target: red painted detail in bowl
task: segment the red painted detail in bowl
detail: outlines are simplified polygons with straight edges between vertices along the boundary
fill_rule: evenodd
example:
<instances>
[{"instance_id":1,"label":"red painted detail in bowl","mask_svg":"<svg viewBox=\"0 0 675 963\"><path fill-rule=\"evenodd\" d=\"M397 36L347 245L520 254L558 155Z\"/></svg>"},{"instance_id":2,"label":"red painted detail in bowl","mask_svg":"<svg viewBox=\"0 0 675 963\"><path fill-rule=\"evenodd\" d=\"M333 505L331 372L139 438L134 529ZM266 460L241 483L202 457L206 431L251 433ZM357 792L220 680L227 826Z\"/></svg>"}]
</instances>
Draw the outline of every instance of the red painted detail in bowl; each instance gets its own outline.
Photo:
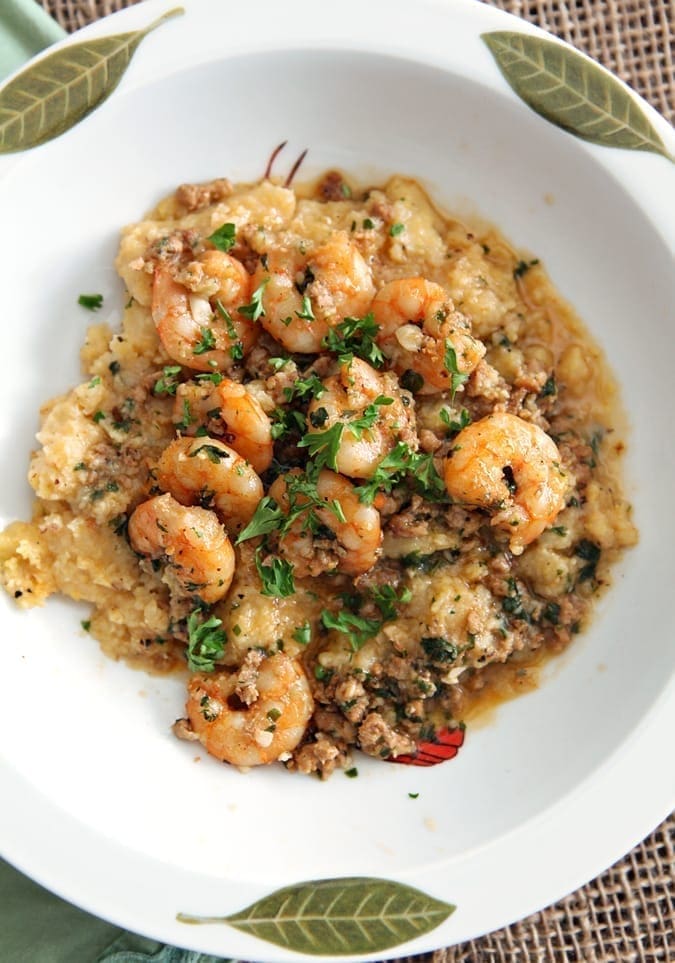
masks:
<instances>
[{"instance_id":1,"label":"red painted detail in bowl","mask_svg":"<svg viewBox=\"0 0 675 963\"><path fill-rule=\"evenodd\" d=\"M420 742L415 753L390 757L386 761L408 765L425 766L432 766L455 757L463 744L465 736L463 727L451 729L444 727L436 732L433 739Z\"/></svg>"}]
</instances>

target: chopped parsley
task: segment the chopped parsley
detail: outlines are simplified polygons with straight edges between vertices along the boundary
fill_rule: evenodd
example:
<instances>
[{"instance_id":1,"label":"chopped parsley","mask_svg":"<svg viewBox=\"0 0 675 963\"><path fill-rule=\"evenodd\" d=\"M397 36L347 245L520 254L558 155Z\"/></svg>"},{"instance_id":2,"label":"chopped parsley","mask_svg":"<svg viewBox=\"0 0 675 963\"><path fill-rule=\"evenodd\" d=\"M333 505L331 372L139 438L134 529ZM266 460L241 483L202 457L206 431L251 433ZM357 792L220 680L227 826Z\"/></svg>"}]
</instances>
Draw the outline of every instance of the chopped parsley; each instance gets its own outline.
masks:
<instances>
[{"instance_id":1,"label":"chopped parsley","mask_svg":"<svg viewBox=\"0 0 675 963\"><path fill-rule=\"evenodd\" d=\"M182 369L180 365L172 365L163 367L163 373L156 381L153 388L154 395L166 395L175 396L179 382L177 376L180 375Z\"/></svg>"},{"instance_id":2,"label":"chopped parsley","mask_svg":"<svg viewBox=\"0 0 675 963\"><path fill-rule=\"evenodd\" d=\"M379 408L382 406L388 406L394 403L394 399L380 395L370 404L364 409L362 415L349 421L346 425L352 434L357 440L361 439L363 432L368 430L373 427L379 415Z\"/></svg>"},{"instance_id":3,"label":"chopped parsley","mask_svg":"<svg viewBox=\"0 0 675 963\"><path fill-rule=\"evenodd\" d=\"M265 315L264 306L262 301L265 289L271 278L267 277L260 284L253 293L250 304L238 308L238 313L248 318L253 321L257 321L261 317Z\"/></svg>"},{"instance_id":4,"label":"chopped parsley","mask_svg":"<svg viewBox=\"0 0 675 963\"><path fill-rule=\"evenodd\" d=\"M204 443L190 453L188 457L192 458L197 457L200 453L204 452L210 461L214 464L218 464L223 460L230 458L230 454L226 451L212 444Z\"/></svg>"},{"instance_id":5,"label":"chopped parsley","mask_svg":"<svg viewBox=\"0 0 675 963\"><path fill-rule=\"evenodd\" d=\"M89 310L94 311L99 310L103 304L103 295L99 294L80 294L78 298L78 304Z\"/></svg>"},{"instance_id":6,"label":"chopped parsley","mask_svg":"<svg viewBox=\"0 0 675 963\"><path fill-rule=\"evenodd\" d=\"M405 229L405 224L401 222L395 222L390 226L389 233L391 237L396 237L400 235Z\"/></svg>"},{"instance_id":7,"label":"chopped parsley","mask_svg":"<svg viewBox=\"0 0 675 963\"><path fill-rule=\"evenodd\" d=\"M547 379L540 392L540 397L546 397L551 396L557 394L557 384L554 376L552 375L547 378Z\"/></svg>"},{"instance_id":8,"label":"chopped parsley","mask_svg":"<svg viewBox=\"0 0 675 963\"><path fill-rule=\"evenodd\" d=\"M579 558L586 563L581 569L578 578L579 582L595 579L597 566L601 556L601 549L597 544L587 539L583 539L575 545L574 554Z\"/></svg>"},{"instance_id":9,"label":"chopped parsley","mask_svg":"<svg viewBox=\"0 0 675 963\"><path fill-rule=\"evenodd\" d=\"M288 410L281 407L276 407L272 413L271 424L271 436L273 440L295 433L302 434L305 429L305 421L303 415L299 412L292 409Z\"/></svg>"},{"instance_id":10,"label":"chopped parsley","mask_svg":"<svg viewBox=\"0 0 675 963\"><path fill-rule=\"evenodd\" d=\"M321 613L321 622L326 629L333 629L345 635L348 640L353 651L358 651L370 639L377 635L383 623L381 620L376 619L364 618L351 612L343 610L336 614L324 609Z\"/></svg>"},{"instance_id":11,"label":"chopped parsley","mask_svg":"<svg viewBox=\"0 0 675 963\"><path fill-rule=\"evenodd\" d=\"M353 767L344 771L344 775L348 778L356 778L358 775L358 769L355 767Z\"/></svg>"},{"instance_id":12,"label":"chopped parsley","mask_svg":"<svg viewBox=\"0 0 675 963\"><path fill-rule=\"evenodd\" d=\"M467 409L462 408L459 417L459 421L452 420L449 413L446 408L442 408L439 412L440 419L448 428L450 432L457 433L466 427L471 424L472 419Z\"/></svg>"},{"instance_id":13,"label":"chopped parsley","mask_svg":"<svg viewBox=\"0 0 675 963\"><path fill-rule=\"evenodd\" d=\"M330 329L322 341L322 346L332 353L336 353L342 363L349 361L354 355L366 361L376 368L381 368L384 363L384 356L375 340L381 327L375 321L373 313L369 312L362 318L346 318L336 326Z\"/></svg>"},{"instance_id":14,"label":"chopped parsley","mask_svg":"<svg viewBox=\"0 0 675 963\"><path fill-rule=\"evenodd\" d=\"M236 226L232 223L225 223L207 238L219 251L228 252L235 245L236 237Z\"/></svg>"},{"instance_id":15,"label":"chopped parsley","mask_svg":"<svg viewBox=\"0 0 675 963\"><path fill-rule=\"evenodd\" d=\"M308 295L304 293L303 298L302 307L301 311L296 311L295 313L297 318L304 320L312 321L316 320L315 316L313 313L311 302Z\"/></svg>"},{"instance_id":16,"label":"chopped parsley","mask_svg":"<svg viewBox=\"0 0 675 963\"><path fill-rule=\"evenodd\" d=\"M279 529L285 518L283 511L274 499L267 495L261 499L250 522L237 537L236 544L258 536L266 534Z\"/></svg>"},{"instance_id":17,"label":"chopped parsley","mask_svg":"<svg viewBox=\"0 0 675 963\"><path fill-rule=\"evenodd\" d=\"M288 402L296 399L302 399L308 396L319 399L326 389L320 378L312 372L308 377L296 379L292 386L283 388L284 396Z\"/></svg>"},{"instance_id":18,"label":"chopped parsley","mask_svg":"<svg viewBox=\"0 0 675 963\"><path fill-rule=\"evenodd\" d=\"M192 414L188 400L183 397L182 406L182 418L179 422L175 423L175 429L184 431L187 430L194 420Z\"/></svg>"},{"instance_id":19,"label":"chopped parsley","mask_svg":"<svg viewBox=\"0 0 675 963\"><path fill-rule=\"evenodd\" d=\"M302 625L295 628L292 634L292 638L301 645L308 645L311 640L311 627L309 621L305 621Z\"/></svg>"},{"instance_id":20,"label":"chopped parsley","mask_svg":"<svg viewBox=\"0 0 675 963\"><path fill-rule=\"evenodd\" d=\"M308 448L309 456L313 459L315 468L327 467L337 472L337 457L345 424L337 421L332 427L322 432L309 432L298 442L298 447Z\"/></svg>"},{"instance_id":21,"label":"chopped parsley","mask_svg":"<svg viewBox=\"0 0 675 963\"><path fill-rule=\"evenodd\" d=\"M203 619L204 611L202 606L197 606L189 615L187 621L188 638L187 659L189 669L194 672L211 672L215 670L215 664L223 655L227 637L225 631L220 628L223 621L212 614L208 619Z\"/></svg>"},{"instance_id":22,"label":"chopped parsley","mask_svg":"<svg viewBox=\"0 0 675 963\"><path fill-rule=\"evenodd\" d=\"M399 604L406 604L410 602L412 598L412 591L407 587L403 587L399 595L393 586L389 585L383 585L381 586L376 586L370 589L370 595L373 601L380 610L385 621L393 621L397 616L397 611L396 606Z\"/></svg>"},{"instance_id":23,"label":"chopped parsley","mask_svg":"<svg viewBox=\"0 0 675 963\"><path fill-rule=\"evenodd\" d=\"M264 564L261 560L261 555L266 551L259 547L255 554L255 563L262 585L261 594L266 596L283 598L295 594L295 587L293 573L293 565L286 560L275 556L270 557L269 564Z\"/></svg>"},{"instance_id":24,"label":"chopped parsley","mask_svg":"<svg viewBox=\"0 0 675 963\"><path fill-rule=\"evenodd\" d=\"M422 637L421 642L422 648L431 661L435 663L448 663L455 662L459 654L458 648L455 644L444 637Z\"/></svg>"},{"instance_id":25,"label":"chopped parsley","mask_svg":"<svg viewBox=\"0 0 675 963\"><path fill-rule=\"evenodd\" d=\"M451 375L451 398L453 401L457 389L467 381L469 376L467 373L461 372L458 366L456 352L450 340L446 338L445 345L444 366Z\"/></svg>"},{"instance_id":26,"label":"chopped parsley","mask_svg":"<svg viewBox=\"0 0 675 963\"><path fill-rule=\"evenodd\" d=\"M193 353L196 355L201 355L215 348L216 344L215 336L213 330L207 326L200 326L200 332L201 336L200 340L193 349Z\"/></svg>"}]
</instances>

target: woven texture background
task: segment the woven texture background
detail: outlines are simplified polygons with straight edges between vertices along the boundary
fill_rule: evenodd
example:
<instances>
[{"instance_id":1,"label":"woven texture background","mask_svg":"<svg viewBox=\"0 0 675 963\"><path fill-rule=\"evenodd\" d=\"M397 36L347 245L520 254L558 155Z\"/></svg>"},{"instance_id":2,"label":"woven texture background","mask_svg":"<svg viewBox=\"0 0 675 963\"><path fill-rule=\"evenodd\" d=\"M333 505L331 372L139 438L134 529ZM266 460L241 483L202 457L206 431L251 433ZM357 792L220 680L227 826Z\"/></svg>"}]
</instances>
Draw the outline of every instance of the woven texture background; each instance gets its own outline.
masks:
<instances>
[{"instance_id":1,"label":"woven texture background","mask_svg":"<svg viewBox=\"0 0 675 963\"><path fill-rule=\"evenodd\" d=\"M547 909L482 938L415 959L416 963L588 963L673 963L675 959L675 895L672 888L675 865L675 817L666 822L632 852L596 880ZM485 0L540 26L582 49L621 77L671 122L675 119L675 0ZM77 29L100 17L132 5L139 0L37 0L67 30Z\"/></svg>"}]
</instances>

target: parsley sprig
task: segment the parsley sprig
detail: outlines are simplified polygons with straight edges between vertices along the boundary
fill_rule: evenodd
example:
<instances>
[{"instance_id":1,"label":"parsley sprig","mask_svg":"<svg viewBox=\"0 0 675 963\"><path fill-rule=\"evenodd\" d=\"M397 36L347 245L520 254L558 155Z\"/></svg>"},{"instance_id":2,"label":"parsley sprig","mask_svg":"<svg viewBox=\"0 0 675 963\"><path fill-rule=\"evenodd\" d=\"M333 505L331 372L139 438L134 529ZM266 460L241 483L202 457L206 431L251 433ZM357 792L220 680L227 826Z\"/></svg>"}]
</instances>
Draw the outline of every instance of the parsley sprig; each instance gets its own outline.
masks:
<instances>
[{"instance_id":1,"label":"parsley sprig","mask_svg":"<svg viewBox=\"0 0 675 963\"><path fill-rule=\"evenodd\" d=\"M334 613L324 609L321 613L321 622L325 628L339 631L347 637L354 652L360 650L366 642L377 634L383 625L383 621L379 619L365 618L347 610Z\"/></svg>"},{"instance_id":2,"label":"parsley sprig","mask_svg":"<svg viewBox=\"0 0 675 963\"><path fill-rule=\"evenodd\" d=\"M468 380L469 375L459 370L456 352L450 340L446 338L445 343L444 366L451 376L451 400L454 400L457 389Z\"/></svg>"},{"instance_id":3,"label":"parsley sprig","mask_svg":"<svg viewBox=\"0 0 675 963\"><path fill-rule=\"evenodd\" d=\"M384 363L384 355L375 341L380 327L375 321L373 313L369 312L364 318L347 318L334 327L330 329L322 341L322 346L329 351L337 354L340 362L345 363L355 356L366 361L376 368L381 368Z\"/></svg>"},{"instance_id":4,"label":"parsley sprig","mask_svg":"<svg viewBox=\"0 0 675 963\"><path fill-rule=\"evenodd\" d=\"M379 464L371 478L358 488L359 498L362 503L372 504L376 496L381 493L389 494L396 485L404 482L409 475L412 479L418 491L430 500L444 501L448 498L444 483L437 471L431 454L414 452L405 442L398 442L394 448Z\"/></svg>"},{"instance_id":5,"label":"parsley sprig","mask_svg":"<svg viewBox=\"0 0 675 963\"><path fill-rule=\"evenodd\" d=\"M235 245L236 237L236 226L232 223L224 223L207 238L217 249L223 252L228 252Z\"/></svg>"},{"instance_id":6,"label":"parsley sprig","mask_svg":"<svg viewBox=\"0 0 675 963\"><path fill-rule=\"evenodd\" d=\"M262 558L269 554L265 546L259 546L255 553L255 565L262 584L261 594L265 596L282 598L291 596L296 592L293 574L293 565L286 560L275 556L268 556L268 563L263 563Z\"/></svg>"},{"instance_id":7,"label":"parsley sprig","mask_svg":"<svg viewBox=\"0 0 675 963\"><path fill-rule=\"evenodd\" d=\"M223 656L227 637L225 631L220 628L222 620L213 615L205 620L203 607L199 604L189 615L187 621L188 638L187 659L189 669L194 672L213 672L217 661Z\"/></svg>"},{"instance_id":8,"label":"parsley sprig","mask_svg":"<svg viewBox=\"0 0 675 963\"><path fill-rule=\"evenodd\" d=\"M266 286L270 283L271 278L267 276L260 284L253 293L250 303L238 308L238 313L248 318L253 321L258 321L260 317L264 317L265 313L263 302L263 297Z\"/></svg>"}]
</instances>

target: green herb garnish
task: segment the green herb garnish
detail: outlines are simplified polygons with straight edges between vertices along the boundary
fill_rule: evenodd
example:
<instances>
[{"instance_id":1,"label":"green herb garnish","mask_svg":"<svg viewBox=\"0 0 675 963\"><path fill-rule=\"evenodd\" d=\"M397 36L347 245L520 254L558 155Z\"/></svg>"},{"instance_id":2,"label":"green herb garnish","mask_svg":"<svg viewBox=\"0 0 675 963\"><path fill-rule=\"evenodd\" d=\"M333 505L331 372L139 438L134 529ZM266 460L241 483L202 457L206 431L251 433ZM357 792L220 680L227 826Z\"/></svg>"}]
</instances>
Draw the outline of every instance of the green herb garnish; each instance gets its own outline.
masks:
<instances>
[{"instance_id":1,"label":"green herb garnish","mask_svg":"<svg viewBox=\"0 0 675 963\"><path fill-rule=\"evenodd\" d=\"M163 367L163 373L154 384L153 391L154 395L166 395L175 396L177 388L179 383L177 377L181 372L182 369L180 365L172 365Z\"/></svg>"},{"instance_id":2,"label":"green herb garnish","mask_svg":"<svg viewBox=\"0 0 675 963\"><path fill-rule=\"evenodd\" d=\"M220 628L223 621L212 614L207 620L203 619L204 611L202 606L198 606L189 615L187 621L188 638L187 659L189 669L194 672L214 672L216 662L222 657L227 639L225 631Z\"/></svg>"},{"instance_id":3,"label":"green herb garnish","mask_svg":"<svg viewBox=\"0 0 675 963\"><path fill-rule=\"evenodd\" d=\"M207 238L219 251L228 252L235 245L236 237L236 226L232 223L225 223Z\"/></svg>"},{"instance_id":4,"label":"green herb garnish","mask_svg":"<svg viewBox=\"0 0 675 963\"><path fill-rule=\"evenodd\" d=\"M78 298L78 304L89 310L94 311L99 310L103 304L103 295L99 294L81 294Z\"/></svg>"},{"instance_id":5,"label":"green herb garnish","mask_svg":"<svg viewBox=\"0 0 675 963\"><path fill-rule=\"evenodd\" d=\"M238 313L248 318L253 321L257 321L261 317L265 315L263 300L264 290L271 279L267 277L260 284L253 293L251 301L248 305L242 306L237 309Z\"/></svg>"},{"instance_id":6,"label":"green herb garnish","mask_svg":"<svg viewBox=\"0 0 675 963\"><path fill-rule=\"evenodd\" d=\"M349 361L354 355L366 361L376 368L381 368L384 363L384 356L375 340L381 327L375 321L373 313L369 312L362 318L347 318L334 327L330 329L322 341L322 346L328 350L338 355L341 362Z\"/></svg>"},{"instance_id":7,"label":"green herb garnish","mask_svg":"<svg viewBox=\"0 0 675 963\"><path fill-rule=\"evenodd\" d=\"M455 349L449 339L445 339L445 348L444 365L446 369L451 375L451 398L453 401L457 389L468 380L469 374L460 371L457 362L457 357Z\"/></svg>"},{"instance_id":8,"label":"green herb garnish","mask_svg":"<svg viewBox=\"0 0 675 963\"><path fill-rule=\"evenodd\" d=\"M311 640L311 627L309 621L305 621L302 625L295 628L292 634L292 638L301 645L308 645Z\"/></svg>"},{"instance_id":9,"label":"green herb garnish","mask_svg":"<svg viewBox=\"0 0 675 963\"><path fill-rule=\"evenodd\" d=\"M325 628L338 631L347 637L353 651L358 651L370 639L378 633L383 623L381 620L365 618L344 610L336 614L324 609L321 613L321 621Z\"/></svg>"},{"instance_id":10,"label":"green herb garnish","mask_svg":"<svg viewBox=\"0 0 675 963\"><path fill-rule=\"evenodd\" d=\"M275 556L271 557L269 564L264 564L261 560L261 555L265 553L261 546L255 552L255 563L262 585L261 594L270 597L277 597L281 598L290 596L295 593L295 587L293 573L293 565L286 560Z\"/></svg>"}]
</instances>

